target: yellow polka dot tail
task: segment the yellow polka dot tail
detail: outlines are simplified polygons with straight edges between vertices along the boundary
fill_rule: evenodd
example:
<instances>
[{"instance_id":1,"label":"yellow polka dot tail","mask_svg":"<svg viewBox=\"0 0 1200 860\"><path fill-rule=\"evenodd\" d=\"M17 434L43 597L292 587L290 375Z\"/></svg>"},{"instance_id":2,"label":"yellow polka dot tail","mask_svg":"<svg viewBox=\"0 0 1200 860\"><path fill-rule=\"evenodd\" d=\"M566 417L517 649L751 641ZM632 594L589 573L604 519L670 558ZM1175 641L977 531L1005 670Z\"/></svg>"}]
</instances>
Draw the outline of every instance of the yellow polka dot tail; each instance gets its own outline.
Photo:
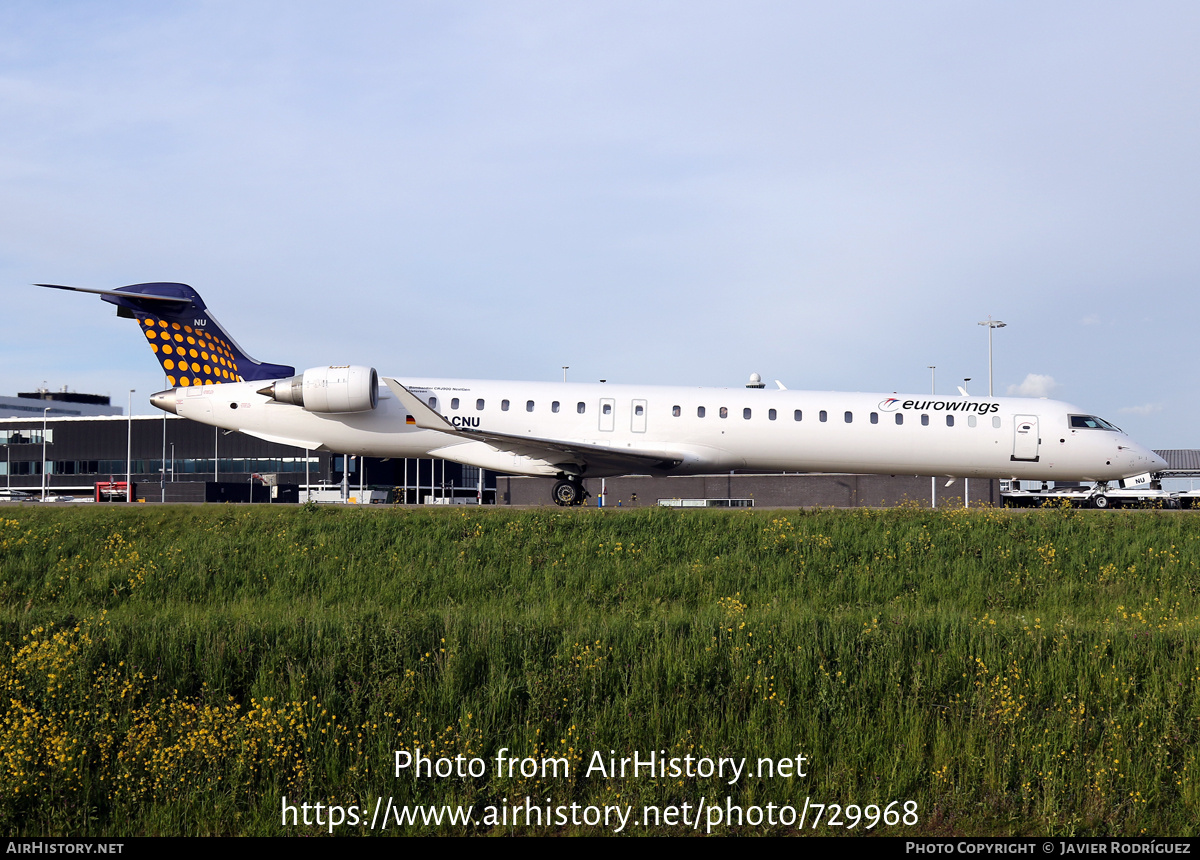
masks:
<instances>
[{"instance_id":1,"label":"yellow polka dot tail","mask_svg":"<svg viewBox=\"0 0 1200 860\"><path fill-rule=\"evenodd\" d=\"M247 355L208 312L203 299L188 285L176 283L146 283L123 287L102 296L103 300L118 306L118 315L136 319L146 340L162 367L170 386L185 387L222 383L285 378L295 374L294 367L260 362Z\"/></svg>"}]
</instances>

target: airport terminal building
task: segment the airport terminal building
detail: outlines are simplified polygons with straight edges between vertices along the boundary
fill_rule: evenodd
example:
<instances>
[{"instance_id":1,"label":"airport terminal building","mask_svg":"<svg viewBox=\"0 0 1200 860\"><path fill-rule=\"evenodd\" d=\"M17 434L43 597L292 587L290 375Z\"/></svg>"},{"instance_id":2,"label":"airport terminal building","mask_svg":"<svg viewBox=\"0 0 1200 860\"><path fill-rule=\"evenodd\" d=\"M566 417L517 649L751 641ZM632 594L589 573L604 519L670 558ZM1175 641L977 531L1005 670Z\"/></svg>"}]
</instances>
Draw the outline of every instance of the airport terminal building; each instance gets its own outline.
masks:
<instances>
[{"instance_id":1,"label":"airport terminal building","mask_svg":"<svg viewBox=\"0 0 1200 860\"><path fill-rule=\"evenodd\" d=\"M504 476L442 460L358 458L288 446L170 416L130 416L114 415L55 417L39 405L37 417L0 417L0 488L40 495L95 497L97 484L122 484L129 469L136 499L147 502L267 502L272 494L261 485L265 475L278 485L276 501L304 501L309 490L332 499L345 481L350 498L363 488L375 490L375 500L396 503L477 503L482 476L483 504L542 505L549 503L553 479ZM909 501L928 505L935 494L940 502L962 501L964 481L945 489L944 482L910 476L725 474L721 475L654 478L641 476L605 479L608 505L622 507L654 505L661 499L706 499L755 506L882 506ZM999 503L998 481L969 481L970 503ZM584 481L595 502L602 489L599 478Z\"/></svg>"},{"instance_id":2,"label":"airport terminal building","mask_svg":"<svg viewBox=\"0 0 1200 860\"><path fill-rule=\"evenodd\" d=\"M548 505L555 479L510 476L436 459L351 457L289 446L193 422L173 415L125 417L102 396L40 391L0 399L0 490L26 494L104 499L96 485L121 485L121 493L109 492L107 498L123 498L127 470L133 484L133 498L146 502L234 502L303 501L314 494L323 501L369 498L372 502L525 505ZM683 506L778 507L812 506L871 507L913 503L922 505L1002 504L1000 480L981 479L948 481L908 475L750 474L727 474L669 477L634 476L584 480L594 506L603 489L611 507L642 507L673 499ZM1159 452L1171 461L1174 477L1200 478L1199 453L1192 451Z\"/></svg>"},{"instance_id":3,"label":"airport terminal building","mask_svg":"<svg viewBox=\"0 0 1200 860\"><path fill-rule=\"evenodd\" d=\"M54 496L97 497L97 484L123 484L128 469L136 500L148 502L235 502L304 501L310 490L325 499L338 498L344 481L348 497L357 497L362 489L373 489L375 500L396 503L476 503L481 497L484 504L547 505L553 479L511 477L442 460L358 458L288 446L204 425L175 416L56 415L54 411L69 404L23 396L0 401L18 401L17 417L0 418L0 488ZM651 506L661 499L710 499L762 506L831 506L846 507L892 505L907 501L929 504L935 492L941 502L963 498L964 481L945 489L940 481L910 476L725 474L708 476L609 478L604 482L609 506ZM970 502L999 504L997 481L976 480L969 482ZM584 484L595 500L602 490L600 479L588 479ZM273 493L262 486L266 477L279 488Z\"/></svg>"},{"instance_id":4,"label":"airport terminal building","mask_svg":"<svg viewBox=\"0 0 1200 860\"><path fill-rule=\"evenodd\" d=\"M276 500L303 501L306 491L333 493L345 483L351 495L364 487L386 492L386 501L417 503L431 497L477 501L481 471L440 460L357 458L287 446L201 424L171 415L130 417L117 415L57 417L37 406L37 417L0 417L0 488L28 493L95 497L97 484L124 483L128 469L138 501L267 501L272 494L263 488L264 481L278 485ZM484 502L495 503L495 476L484 472Z\"/></svg>"},{"instance_id":5,"label":"airport terminal building","mask_svg":"<svg viewBox=\"0 0 1200 860\"><path fill-rule=\"evenodd\" d=\"M44 414L51 418L89 416L122 415L122 409L111 406L110 398L102 395L84 394L68 391L65 387L60 391L50 391L44 388L34 392L20 393L16 397L0 396L0 418L34 417L40 420Z\"/></svg>"}]
</instances>

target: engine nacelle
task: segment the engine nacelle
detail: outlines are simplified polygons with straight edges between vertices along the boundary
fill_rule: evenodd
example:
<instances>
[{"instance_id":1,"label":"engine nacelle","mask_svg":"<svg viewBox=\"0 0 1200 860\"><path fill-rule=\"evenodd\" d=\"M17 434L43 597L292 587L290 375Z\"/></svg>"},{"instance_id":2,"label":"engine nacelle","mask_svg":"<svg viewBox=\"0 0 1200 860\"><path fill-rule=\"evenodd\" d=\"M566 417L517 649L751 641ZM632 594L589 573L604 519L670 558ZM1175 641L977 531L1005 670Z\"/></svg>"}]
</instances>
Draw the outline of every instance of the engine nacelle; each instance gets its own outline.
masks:
<instances>
[{"instance_id":1,"label":"engine nacelle","mask_svg":"<svg viewBox=\"0 0 1200 860\"><path fill-rule=\"evenodd\" d=\"M368 411L376 408L378 401L378 375L374 368L362 366L331 366L308 369L302 374L278 381L257 391L279 402L300 406L308 411L322 413L347 413Z\"/></svg>"}]
</instances>

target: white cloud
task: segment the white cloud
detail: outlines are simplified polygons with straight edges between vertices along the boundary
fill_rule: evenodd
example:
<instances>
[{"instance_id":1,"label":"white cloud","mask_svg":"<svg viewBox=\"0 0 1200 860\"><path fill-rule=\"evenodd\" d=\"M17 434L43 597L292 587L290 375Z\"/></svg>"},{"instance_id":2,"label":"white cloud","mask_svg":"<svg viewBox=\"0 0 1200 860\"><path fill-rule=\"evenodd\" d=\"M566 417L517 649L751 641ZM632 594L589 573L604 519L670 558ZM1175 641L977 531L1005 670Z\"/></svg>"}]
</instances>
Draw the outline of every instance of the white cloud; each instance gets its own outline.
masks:
<instances>
[{"instance_id":1,"label":"white cloud","mask_svg":"<svg viewBox=\"0 0 1200 860\"><path fill-rule=\"evenodd\" d=\"M1061 386L1051 376L1042 374L1029 373L1019 385L1008 385L1007 394L1011 396L1034 397L1050 397Z\"/></svg>"},{"instance_id":2,"label":"white cloud","mask_svg":"<svg viewBox=\"0 0 1200 860\"><path fill-rule=\"evenodd\" d=\"M1142 405L1122 407L1118 409L1118 412L1124 414L1148 415L1162 411L1162 404L1158 403L1148 403Z\"/></svg>"}]
</instances>

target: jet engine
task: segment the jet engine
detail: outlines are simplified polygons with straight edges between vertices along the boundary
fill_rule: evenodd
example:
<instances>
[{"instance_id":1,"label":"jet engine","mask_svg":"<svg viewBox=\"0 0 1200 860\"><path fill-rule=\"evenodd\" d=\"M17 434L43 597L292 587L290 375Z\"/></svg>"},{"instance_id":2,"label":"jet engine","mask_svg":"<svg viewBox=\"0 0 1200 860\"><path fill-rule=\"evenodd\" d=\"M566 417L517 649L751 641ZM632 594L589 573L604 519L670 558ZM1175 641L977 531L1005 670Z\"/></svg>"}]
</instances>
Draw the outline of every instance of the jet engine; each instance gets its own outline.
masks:
<instances>
[{"instance_id":1,"label":"jet engine","mask_svg":"<svg viewBox=\"0 0 1200 860\"><path fill-rule=\"evenodd\" d=\"M348 413L369 411L377 407L378 399L378 377L375 368L361 366L331 366L308 369L303 374L277 381L257 391L279 402L300 406L309 412L328 413Z\"/></svg>"}]
</instances>

